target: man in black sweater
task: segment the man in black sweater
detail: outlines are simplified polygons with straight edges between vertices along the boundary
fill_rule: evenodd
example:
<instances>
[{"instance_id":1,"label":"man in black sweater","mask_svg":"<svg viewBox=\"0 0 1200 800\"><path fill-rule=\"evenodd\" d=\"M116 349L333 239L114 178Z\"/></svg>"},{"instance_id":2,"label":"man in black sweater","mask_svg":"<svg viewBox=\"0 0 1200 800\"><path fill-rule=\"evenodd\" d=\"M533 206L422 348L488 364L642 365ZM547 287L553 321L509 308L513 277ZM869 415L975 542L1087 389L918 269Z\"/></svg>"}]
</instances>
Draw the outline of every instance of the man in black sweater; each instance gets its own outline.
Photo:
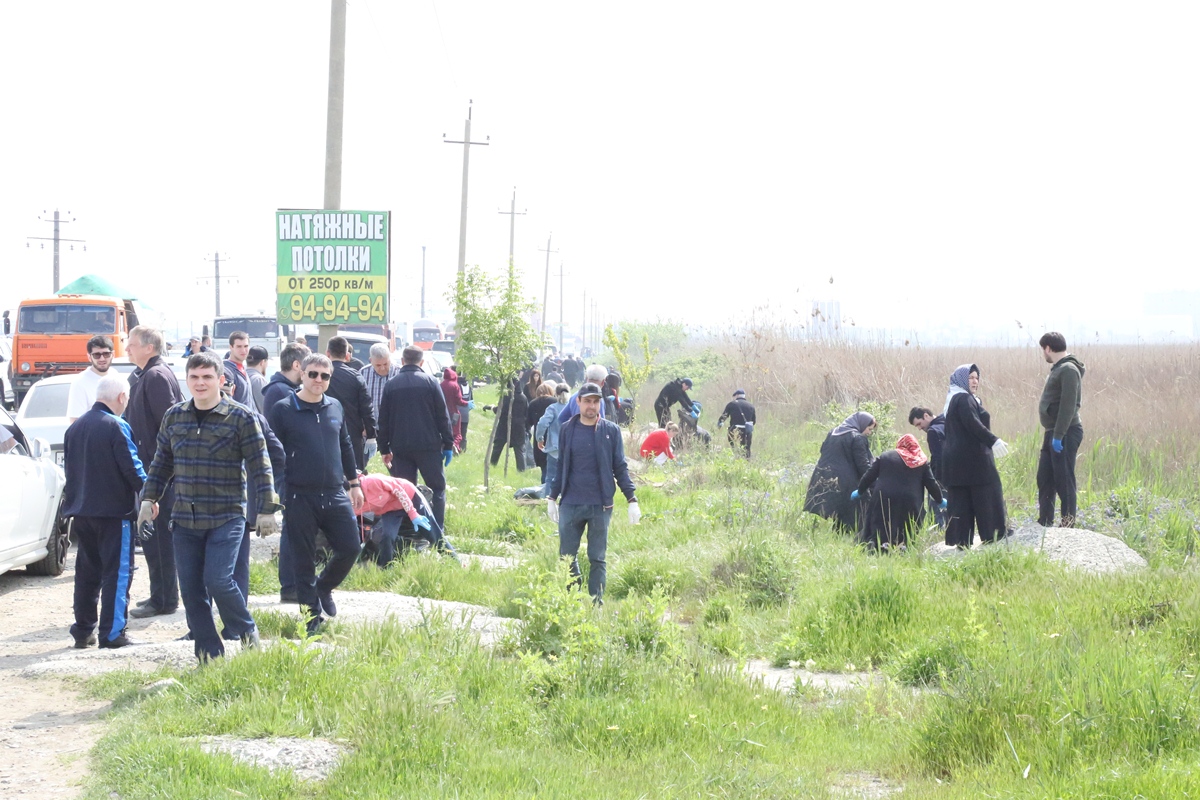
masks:
<instances>
[{"instance_id":1,"label":"man in black sweater","mask_svg":"<svg viewBox=\"0 0 1200 800\"><path fill-rule=\"evenodd\" d=\"M751 455L752 438L756 417L754 406L745 399L746 394L744 390L738 388L733 394L733 398L726 406L718 421L717 427L721 428L727 419L729 423L728 440L735 453L742 452L748 460Z\"/></svg>"},{"instance_id":2,"label":"man in black sweater","mask_svg":"<svg viewBox=\"0 0 1200 800\"><path fill-rule=\"evenodd\" d=\"M908 419L910 424L925 433L930 454L930 465L934 477L942 488L943 497L947 494L941 470L942 464L942 451L945 440L945 418L942 414L935 416L930 409L922 407L913 407L910 411ZM931 501L929 506L939 527L944 528L949 514L939 503L935 504Z\"/></svg>"},{"instance_id":3,"label":"man in black sweater","mask_svg":"<svg viewBox=\"0 0 1200 800\"><path fill-rule=\"evenodd\" d=\"M350 350L348 341L344 337L336 336L329 340L326 354L333 365L333 376L326 392L331 397L339 401L342 405L356 463L359 471L365 471L365 440L376 438L376 421L369 392L358 371L349 364Z\"/></svg>"}]
</instances>

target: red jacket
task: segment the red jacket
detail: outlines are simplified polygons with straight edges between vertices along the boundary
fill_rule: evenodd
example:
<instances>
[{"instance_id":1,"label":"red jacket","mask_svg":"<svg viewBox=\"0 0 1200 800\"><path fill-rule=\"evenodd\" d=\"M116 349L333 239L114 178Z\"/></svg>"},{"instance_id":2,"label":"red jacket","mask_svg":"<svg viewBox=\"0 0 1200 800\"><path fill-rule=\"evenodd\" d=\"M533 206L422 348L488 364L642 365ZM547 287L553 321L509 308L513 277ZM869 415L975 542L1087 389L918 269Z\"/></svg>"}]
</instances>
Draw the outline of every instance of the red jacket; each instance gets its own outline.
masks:
<instances>
[{"instance_id":1,"label":"red jacket","mask_svg":"<svg viewBox=\"0 0 1200 800\"><path fill-rule=\"evenodd\" d=\"M660 429L651 433L646 437L641 446L640 453L643 458L654 457L664 453L673 461L675 457L671 448L671 435L666 429Z\"/></svg>"},{"instance_id":2,"label":"red jacket","mask_svg":"<svg viewBox=\"0 0 1200 800\"><path fill-rule=\"evenodd\" d=\"M468 404L463 397L462 390L457 380L457 375L451 368L446 368L443 373L443 379L440 385L444 396L448 412L452 416Z\"/></svg>"},{"instance_id":3,"label":"red jacket","mask_svg":"<svg viewBox=\"0 0 1200 800\"><path fill-rule=\"evenodd\" d=\"M420 516L412 504L411 499L417 490L416 486L407 480L378 474L364 474L359 478L364 496L363 511L379 515L394 511L403 510L412 521Z\"/></svg>"}]
</instances>

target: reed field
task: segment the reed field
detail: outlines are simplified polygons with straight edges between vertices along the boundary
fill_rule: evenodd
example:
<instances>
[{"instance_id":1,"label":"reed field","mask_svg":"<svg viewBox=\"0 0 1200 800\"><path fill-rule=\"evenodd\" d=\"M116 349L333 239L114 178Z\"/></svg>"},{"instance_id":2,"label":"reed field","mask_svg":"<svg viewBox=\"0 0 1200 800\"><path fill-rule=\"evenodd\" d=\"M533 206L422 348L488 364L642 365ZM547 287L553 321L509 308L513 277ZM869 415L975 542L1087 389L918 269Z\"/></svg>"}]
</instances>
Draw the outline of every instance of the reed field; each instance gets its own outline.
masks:
<instances>
[{"instance_id":1,"label":"reed field","mask_svg":"<svg viewBox=\"0 0 1200 800\"><path fill-rule=\"evenodd\" d=\"M411 556L385 570L358 565L344 587L465 601L521 622L514 632L490 650L436 614L419 626L330 624L317 646L298 638L297 617L266 614L258 620L267 646L196 670L112 674L87 688L115 701L106 736L92 752L89 795L96 798L327 797L880 798L1175 798L1200 796L1200 605L1195 566L1198 347L1071 347L1084 363L1081 525L1121 538L1150 561L1145 571L1100 576L1074 571L1030 552L998 546L943 560L928 552L939 531L920 531L906 553L873 557L802 509L808 478L823 436L842 415L862 406L880 414L874 452L894 445L913 404L942 410L949 373L960 363L978 363L994 430L1014 447L1001 469L1014 525L1031 520L1039 429L1035 408L1047 368L1037 348L972 350L864 347L793 341L762 329L745 336L672 348L637 399L644 419L662 382L681 374L694 378L709 429L734 388L743 387L759 410L753 462L735 459L719 434L711 451L687 450L678 464L638 466L642 524L629 526L619 497L609 538L607 602L599 609L568 583L544 506L514 505L512 490L538 482L535 473L494 470L491 491L481 489L489 413L473 412L469 449L449 467L448 534L462 551L518 558L513 570L485 572L430 555ZM199 736L322 737L344 745L348 755L324 781L307 782L200 751ZM856 677L862 684L836 693L805 685L784 693L742 673L750 661ZM252 592L278 591L274 563L253 567ZM139 688L165 674L179 679L178 689L147 695Z\"/></svg>"}]
</instances>

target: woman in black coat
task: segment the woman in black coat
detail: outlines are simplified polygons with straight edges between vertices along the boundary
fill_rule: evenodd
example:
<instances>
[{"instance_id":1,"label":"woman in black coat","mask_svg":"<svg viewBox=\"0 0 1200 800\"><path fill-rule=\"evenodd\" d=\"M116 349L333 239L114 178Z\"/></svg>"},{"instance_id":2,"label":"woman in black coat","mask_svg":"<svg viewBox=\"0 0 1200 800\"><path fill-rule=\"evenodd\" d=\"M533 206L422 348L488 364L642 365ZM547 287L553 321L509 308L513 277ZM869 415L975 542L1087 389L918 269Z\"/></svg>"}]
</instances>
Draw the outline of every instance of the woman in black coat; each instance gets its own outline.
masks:
<instances>
[{"instance_id":1,"label":"woman in black coat","mask_svg":"<svg viewBox=\"0 0 1200 800\"><path fill-rule=\"evenodd\" d=\"M1007 445L990 430L990 416L976 395L979 384L979 369L975 364L959 366L952 375L945 414L946 420L941 469L947 489L949 518L945 536L945 544L963 549L973 546L976 527L982 541L987 544L1004 538L1008 533L1002 483L994 459L1007 453Z\"/></svg>"},{"instance_id":2,"label":"woman in black coat","mask_svg":"<svg viewBox=\"0 0 1200 800\"><path fill-rule=\"evenodd\" d=\"M855 412L830 433L822 445L821 454L812 476L804 507L806 511L834 521L836 527L845 532L857 532L859 528L860 505L850 497L871 465L872 459L868 437L876 427L874 416L866 412Z\"/></svg>"},{"instance_id":3,"label":"woman in black coat","mask_svg":"<svg viewBox=\"0 0 1200 800\"><path fill-rule=\"evenodd\" d=\"M543 382L538 385L536 397L530 402L526 415L526 439L530 441L530 433L541 418L547 408L555 403L555 384ZM531 446L535 466L541 470L542 482L546 482L546 453L538 447L536 441L532 441L528 446Z\"/></svg>"},{"instance_id":4,"label":"woman in black coat","mask_svg":"<svg viewBox=\"0 0 1200 800\"><path fill-rule=\"evenodd\" d=\"M929 460L922 451L918 442L911 434L906 434L899 439L896 449L884 453L876 459L858 484L858 488L852 495L853 500L871 490L860 540L870 548L886 549L906 546L907 534L910 526L921 524L924 518L924 499L926 490L937 505L944 502L940 487L934 478Z\"/></svg>"}]
</instances>

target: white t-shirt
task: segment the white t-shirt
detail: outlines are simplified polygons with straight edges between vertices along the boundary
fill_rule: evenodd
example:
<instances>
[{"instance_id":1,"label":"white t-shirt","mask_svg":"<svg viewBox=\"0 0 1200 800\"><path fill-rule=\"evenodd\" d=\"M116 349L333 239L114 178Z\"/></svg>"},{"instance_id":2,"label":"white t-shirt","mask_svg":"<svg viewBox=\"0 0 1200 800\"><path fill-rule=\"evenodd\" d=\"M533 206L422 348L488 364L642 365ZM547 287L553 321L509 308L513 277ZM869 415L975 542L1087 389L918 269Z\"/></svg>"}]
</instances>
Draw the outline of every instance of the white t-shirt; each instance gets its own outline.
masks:
<instances>
[{"instance_id":1,"label":"white t-shirt","mask_svg":"<svg viewBox=\"0 0 1200 800\"><path fill-rule=\"evenodd\" d=\"M68 418L78 418L91 409L96 401L98 384L105 375L100 375L90 367L71 382L66 413Z\"/></svg>"}]
</instances>

